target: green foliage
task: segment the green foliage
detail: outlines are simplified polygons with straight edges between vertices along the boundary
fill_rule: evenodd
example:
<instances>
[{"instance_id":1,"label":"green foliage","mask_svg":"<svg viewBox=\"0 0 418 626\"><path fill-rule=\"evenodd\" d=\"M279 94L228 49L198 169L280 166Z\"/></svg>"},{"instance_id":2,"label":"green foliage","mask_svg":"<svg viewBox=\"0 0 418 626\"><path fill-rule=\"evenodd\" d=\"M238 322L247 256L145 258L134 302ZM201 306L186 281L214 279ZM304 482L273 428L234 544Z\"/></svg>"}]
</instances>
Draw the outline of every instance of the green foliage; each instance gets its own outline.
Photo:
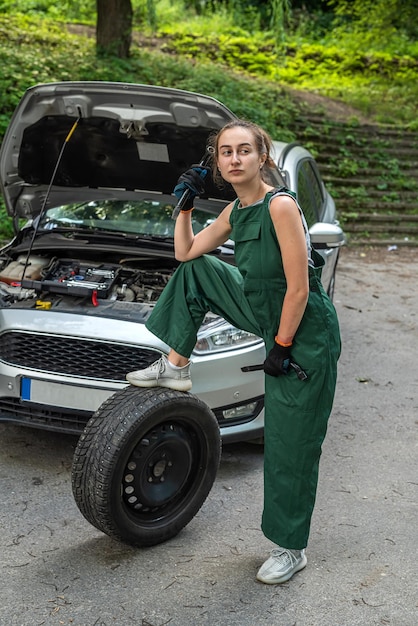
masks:
<instances>
[{"instance_id":1,"label":"green foliage","mask_svg":"<svg viewBox=\"0 0 418 626\"><path fill-rule=\"evenodd\" d=\"M29 16L38 17L45 17L60 21L71 21L81 23L91 23L96 21L95 0L88 0L81 2L78 0L62 0L58 3L54 0L0 0L0 12L9 13L21 13Z\"/></svg>"},{"instance_id":2,"label":"green foliage","mask_svg":"<svg viewBox=\"0 0 418 626\"><path fill-rule=\"evenodd\" d=\"M418 56L391 54L379 51L364 52L360 49L353 50L342 46L304 43L298 45L289 43L284 50L278 50L272 34L256 33L249 39L248 34L236 28L228 33L193 33L171 27L159 32L164 39L162 51L194 59L210 60L254 76L263 76L267 79L310 91L315 91L347 103L379 121L405 123L415 120L416 103L418 96ZM394 100L403 104L394 110L392 104Z\"/></svg>"},{"instance_id":3,"label":"green foliage","mask_svg":"<svg viewBox=\"0 0 418 626\"><path fill-rule=\"evenodd\" d=\"M57 21L82 24L95 25L97 17L95 0L61 0L59 3L54 0L0 0L0 12L12 14L20 13L29 16L46 18ZM151 30L155 30L157 26L157 8L163 14L170 16L173 3L169 0L131 0L134 15L133 23L138 26L143 25L149 26ZM183 3L179 1L174 8L176 14L183 10Z\"/></svg>"},{"instance_id":4,"label":"green foliage","mask_svg":"<svg viewBox=\"0 0 418 626\"><path fill-rule=\"evenodd\" d=\"M12 239L13 235L14 235L13 230L12 222L9 216L8 216L2 199L0 197L0 246L3 245Z\"/></svg>"},{"instance_id":5,"label":"green foliage","mask_svg":"<svg viewBox=\"0 0 418 626\"><path fill-rule=\"evenodd\" d=\"M378 39L384 47L386 41L399 33L416 40L418 32L416 9L416 0L330 0L329 4L335 8L336 15L342 18L337 32L345 34L349 31L362 37L364 48L371 44L375 46Z\"/></svg>"},{"instance_id":6,"label":"green foliage","mask_svg":"<svg viewBox=\"0 0 418 626\"><path fill-rule=\"evenodd\" d=\"M2 136L11 114L26 88L33 84L58 80L69 80L71 76L73 65L84 62L85 45L73 46L71 52L71 63L69 50L65 59L62 55L63 43L62 29L56 24L46 21L40 21L26 16L20 15L16 17L2 16L0 23L0 62L2 69L2 73L0 81L0 136Z\"/></svg>"},{"instance_id":7,"label":"green foliage","mask_svg":"<svg viewBox=\"0 0 418 626\"><path fill-rule=\"evenodd\" d=\"M277 47L277 34L274 30L259 32L255 21L250 33L241 26L239 21L231 22L232 13L220 12L211 13L211 20L184 20L181 24L173 22L159 29L160 36L164 37L165 44L164 49L167 53L184 55L196 59L209 59L255 76L263 76L268 79L344 101L365 114L381 122L410 124L411 129L416 128L417 124L415 111L418 92L418 46L413 39L408 38L405 28L394 29L386 15L393 3L389 2L384 12L380 14L375 6L382 6L380 2L367 2L363 5L358 4L359 11L349 18L344 14L346 28L331 21L333 14L308 14L298 11L299 27L305 20L305 27L298 29L293 15L292 30L288 32L281 47ZM306 37L312 30L321 31L321 41ZM343 15L344 3L348 7L353 4L342 1L338 3L339 14ZM412 16L413 8L410 0L403 6ZM395 109L392 105L394 100L399 104Z\"/></svg>"},{"instance_id":8,"label":"green foliage","mask_svg":"<svg viewBox=\"0 0 418 626\"><path fill-rule=\"evenodd\" d=\"M230 16L234 24L250 31L270 29L278 33L278 37L282 36L284 32L284 24L290 13L290 0L185 0L184 3L186 10L192 10L199 16L209 16L221 12Z\"/></svg>"},{"instance_id":9,"label":"green foliage","mask_svg":"<svg viewBox=\"0 0 418 626\"><path fill-rule=\"evenodd\" d=\"M324 95L343 101L357 108L366 114L383 122L395 122L402 123L415 118L416 103L418 95L418 57L394 55L382 52L373 52L365 53L334 46L326 46L318 44L303 44L299 46L288 46L285 64L276 68L271 77L290 85L294 85L301 89L318 91ZM403 104L393 110L393 101Z\"/></svg>"},{"instance_id":10,"label":"green foliage","mask_svg":"<svg viewBox=\"0 0 418 626\"><path fill-rule=\"evenodd\" d=\"M194 10L183 8L192 2L161 0L132 0L136 15L142 20L154 21L161 43L161 50L168 56L176 55L202 64L215 63L244 74L315 92L345 101L371 117L384 122L403 122L413 129L418 125L415 112L418 93L418 47L412 43L408 44L409 54L391 53L368 46L366 52L361 38L355 39L355 28L344 34L340 26L338 44L308 42L288 35L285 47L277 48L276 33L252 30L251 34L234 20L241 6L246 10L261 6L261 2L203 2L196 0ZM113 63L124 80L137 75L138 54L133 55L132 63L125 64L115 59L109 68L99 63L92 69L92 41L81 38L72 40L55 21L35 20L29 14L43 11L47 14L58 12L60 19L70 19L78 7L80 15L94 18L95 3L91 0L81 5L75 0L58 3L45 0L0 0L0 6L10 14L3 15L0 24L1 57L3 70L3 90L0 99L0 125L4 124L4 100L14 105L27 85L46 80L72 80L76 74L94 76L99 80L115 75ZM367 22L365 15L373 15L381 25L368 1L362 11L354 14L357 31ZM274 12L284 14L287 0L268 2L271 20ZM337 11L345 17L350 3L340 0ZM9 28L8 21L19 6L26 14L14 14L13 19L18 26ZM212 9L203 16L197 16L197 7L209 5ZM386 40L386 46L393 46L401 40L397 34ZM144 67L145 79L153 82L153 70ZM335 40L335 30L328 31L328 42ZM162 26L163 13L169 24ZM71 46L71 53L66 55L64 50ZM173 77L178 72L172 67Z\"/></svg>"},{"instance_id":11,"label":"green foliage","mask_svg":"<svg viewBox=\"0 0 418 626\"><path fill-rule=\"evenodd\" d=\"M345 189L345 195L351 198L353 202L353 206L362 206L363 202L368 196L368 190L362 185L355 186L349 187Z\"/></svg>"},{"instance_id":12,"label":"green foliage","mask_svg":"<svg viewBox=\"0 0 418 626\"><path fill-rule=\"evenodd\" d=\"M334 174L338 177L352 177L358 174L360 168L359 164L355 159L347 157L338 160L335 165Z\"/></svg>"},{"instance_id":13,"label":"green foliage","mask_svg":"<svg viewBox=\"0 0 418 626\"><path fill-rule=\"evenodd\" d=\"M224 64L235 70L244 71L251 75L269 77L277 61L275 50L275 42L272 36L268 37L260 33L255 33L250 40L245 32L235 27L234 32L219 34L215 33L200 35L195 33L176 33L172 34L168 31L161 31L161 36L165 37L165 42L162 46L162 50L170 54L174 53L188 58L214 61L216 63Z\"/></svg>"}]
</instances>

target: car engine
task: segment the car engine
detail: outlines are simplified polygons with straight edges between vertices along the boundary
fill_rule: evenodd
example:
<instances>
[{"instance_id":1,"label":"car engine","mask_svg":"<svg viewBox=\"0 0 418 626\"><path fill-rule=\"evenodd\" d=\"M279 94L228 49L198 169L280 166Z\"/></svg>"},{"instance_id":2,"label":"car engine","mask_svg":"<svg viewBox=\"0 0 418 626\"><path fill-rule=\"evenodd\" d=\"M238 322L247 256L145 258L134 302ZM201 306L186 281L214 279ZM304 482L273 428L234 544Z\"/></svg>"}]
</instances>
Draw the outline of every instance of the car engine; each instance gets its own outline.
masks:
<instances>
[{"instance_id":1,"label":"car engine","mask_svg":"<svg viewBox=\"0 0 418 626\"><path fill-rule=\"evenodd\" d=\"M118 263L107 262L101 263L71 258L44 257L33 255L28 257L20 255L17 260L6 263L0 273L0 294L3 301L12 304L35 301L52 302L56 307L62 299L74 298L89 301L98 307L100 301L120 301L152 304L156 302L171 276L175 268L174 262L166 261L166 267L155 268L162 262L155 261L152 266L149 259L141 261L135 257L128 259L120 259ZM136 267L140 262L141 268Z\"/></svg>"}]
</instances>

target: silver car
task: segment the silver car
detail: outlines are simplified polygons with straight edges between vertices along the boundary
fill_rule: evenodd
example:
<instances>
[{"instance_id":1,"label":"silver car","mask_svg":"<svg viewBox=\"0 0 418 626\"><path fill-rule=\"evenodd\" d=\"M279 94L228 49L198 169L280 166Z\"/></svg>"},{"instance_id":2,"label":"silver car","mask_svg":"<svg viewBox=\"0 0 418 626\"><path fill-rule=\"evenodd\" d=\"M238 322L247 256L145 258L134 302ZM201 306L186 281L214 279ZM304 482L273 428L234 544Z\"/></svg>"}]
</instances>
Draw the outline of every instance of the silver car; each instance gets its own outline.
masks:
<instances>
[{"instance_id":1,"label":"silver car","mask_svg":"<svg viewBox=\"0 0 418 626\"><path fill-rule=\"evenodd\" d=\"M25 93L12 118L0 150L0 180L5 203L15 227L15 238L0 251L0 420L79 435L93 413L108 398L126 386L125 375L129 371L146 367L169 349L143 325L177 265L173 252L173 209L177 201L171 192L180 174L204 156L208 135L236 116L221 103L204 95L155 86L99 82L65 82L34 86ZM193 394L202 400L217 417L223 442L257 439L263 434L263 372L242 370L247 366L262 363L266 355L261 338L235 328L219 317L209 314L200 330L192 357ZM313 244L327 260L323 275L324 285L332 297L339 248L345 238L336 218L335 205L324 186L312 155L300 145L275 142L277 165L271 184L286 185L295 191L307 217ZM197 200L193 221L196 230L205 228L233 196L231 188L219 190L209 180L206 195ZM212 252L229 263L234 262L232 241Z\"/></svg>"}]
</instances>

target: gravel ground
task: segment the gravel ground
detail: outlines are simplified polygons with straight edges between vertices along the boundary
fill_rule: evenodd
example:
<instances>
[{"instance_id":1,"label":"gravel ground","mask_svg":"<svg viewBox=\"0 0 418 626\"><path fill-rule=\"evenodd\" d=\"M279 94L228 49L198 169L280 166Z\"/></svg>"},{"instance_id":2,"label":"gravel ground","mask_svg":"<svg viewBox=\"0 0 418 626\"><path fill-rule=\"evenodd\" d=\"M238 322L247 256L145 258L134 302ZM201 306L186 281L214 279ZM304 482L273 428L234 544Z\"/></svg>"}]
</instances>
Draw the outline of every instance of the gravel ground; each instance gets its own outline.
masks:
<instances>
[{"instance_id":1,"label":"gravel ground","mask_svg":"<svg viewBox=\"0 0 418 626\"><path fill-rule=\"evenodd\" d=\"M203 509L175 539L156 547L140 550L115 542L88 524L78 511L71 494L70 470L76 438L0 424L1 561L0 578L0 626L130 626L206 626L415 626L417 619L416 550L417 528L417 395L418 373L417 328L418 294L416 287L418 249L370 249L354 247L343 249L336 283L335 302L342 328L343 346L335 404L323 452L317 504L314 514L306 569L282 586L265 586L255 581L255 573L272 546L261 533L263 447L244 443L225 446L217 479Z\"/></svg>"}]
</instances>

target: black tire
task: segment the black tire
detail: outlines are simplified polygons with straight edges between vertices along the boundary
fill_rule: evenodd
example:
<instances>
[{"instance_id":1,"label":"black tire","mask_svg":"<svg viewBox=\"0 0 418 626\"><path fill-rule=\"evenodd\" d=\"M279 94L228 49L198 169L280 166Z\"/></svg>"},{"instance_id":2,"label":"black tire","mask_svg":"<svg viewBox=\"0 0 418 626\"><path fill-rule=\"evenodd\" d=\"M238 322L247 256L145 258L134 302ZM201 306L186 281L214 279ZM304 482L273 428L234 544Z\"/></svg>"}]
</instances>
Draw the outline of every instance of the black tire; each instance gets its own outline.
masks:
<instances>
[{"instance_id":1,"label":"black tire","mask_svg":"<svg viewBox=\"0 0 418 626\"><path fill-rule=\"evenodd\" d=\"M134 546L151 546L173 538L194 517L204 502L214 482L219 464L221 451L221 441L217 419L207 406L194 395L162 388L144 389L128 386L108 399L88 422L75 450L72 472L72 488L76 504L85 518L94 526L111 537Z\"/></svg>"}]
</instances>

